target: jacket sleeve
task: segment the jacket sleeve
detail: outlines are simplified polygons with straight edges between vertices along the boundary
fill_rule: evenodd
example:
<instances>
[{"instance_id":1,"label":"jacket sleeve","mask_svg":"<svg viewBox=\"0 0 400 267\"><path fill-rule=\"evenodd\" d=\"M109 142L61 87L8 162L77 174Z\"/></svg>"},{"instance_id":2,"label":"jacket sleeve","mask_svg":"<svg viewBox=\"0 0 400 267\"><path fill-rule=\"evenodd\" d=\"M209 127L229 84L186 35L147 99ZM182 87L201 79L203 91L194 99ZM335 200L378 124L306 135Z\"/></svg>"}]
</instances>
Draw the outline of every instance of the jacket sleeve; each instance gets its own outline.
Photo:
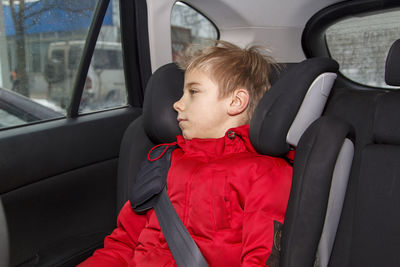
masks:
<instances>
[{"instance_id":1,"label":"jacket sleeve","mask_svg":"<svg viewBox=\"0 0 400 267\"><path fill-rule=\"evenodd\" d=\"M146 222L146 215L140 215L135 213L131 208L130 202L128 201L121 210L118 217L117 228L113 231L111 235L107 236L104 241L104 248L96 250L93 255L79 265L79 267L110 267L127 266L131 260L138 242L138 238Z\"/></svg>"},{"instance_id":2,"label":"jacket sleeve","mask_svg":"<svg viewBox=\"0 0 400 267\"><path fill-rule=\"evenodd\" d=\"M273 248L274 232L274 224L276 226L283 222L291 186L292 168L287 164L282 164L276 165L266 164L271 167L264 168L263 174L257 177L252 183L249 188L248 194L245 199L243 229L242 235L243 244L241 258L241 266L267 266L272 267L270 256Z\"/></svg>"}]
</instances>

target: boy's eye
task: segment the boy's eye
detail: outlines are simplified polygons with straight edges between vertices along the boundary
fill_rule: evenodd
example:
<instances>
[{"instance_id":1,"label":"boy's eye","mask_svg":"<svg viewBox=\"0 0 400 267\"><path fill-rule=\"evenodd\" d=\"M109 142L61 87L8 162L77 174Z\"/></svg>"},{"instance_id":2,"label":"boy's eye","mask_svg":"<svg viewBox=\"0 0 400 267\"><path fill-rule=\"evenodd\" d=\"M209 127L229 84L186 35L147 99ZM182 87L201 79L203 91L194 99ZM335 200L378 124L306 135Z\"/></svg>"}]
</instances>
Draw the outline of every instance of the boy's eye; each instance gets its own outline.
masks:
<instances>
[{"instance_id":1,"label":"boy's eye","mask_svg":"<svg viewBox=\"0 0 400 267\"><path fill-rule=\"evenodd\" d=\"M193 89L191 88L187 91L192 95L198 92L196 89Z\"/></svg>"}]
</instances>

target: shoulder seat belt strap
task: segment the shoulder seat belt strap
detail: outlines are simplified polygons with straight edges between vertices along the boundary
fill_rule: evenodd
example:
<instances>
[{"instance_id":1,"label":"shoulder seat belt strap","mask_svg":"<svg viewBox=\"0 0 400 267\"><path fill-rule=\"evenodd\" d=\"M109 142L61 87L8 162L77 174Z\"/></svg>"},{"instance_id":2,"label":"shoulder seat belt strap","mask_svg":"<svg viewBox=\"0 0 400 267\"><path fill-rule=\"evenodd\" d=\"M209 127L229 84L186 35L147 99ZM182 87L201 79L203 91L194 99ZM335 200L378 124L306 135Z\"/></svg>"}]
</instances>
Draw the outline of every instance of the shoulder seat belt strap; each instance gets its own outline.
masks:
<instances>
[{"instance_id":1,"label":"shoulder seat belt strap","mask_svg":"<svg viewBox=\"0 0 400 267\"><path fill-rule=\"evenodd\" d=\"M208 265L199 249L176 212L169 198L165 187L159 195L154 207L161 229L167 242L169 248L176 262L179 267L208 267Z\"/></svg>"},{"instance_id":2,"label":"shoulder seat belt strap","mask_svg":"<svg viewBox=\"0 0 400 267\"><path fill-rule=\"evenodd\" d=\"M136 177L134 185L131 190L130 199L132 207L135 211L139 212L154 208L157 217L162 231L175 261L179 267L208 267L207 263L199 249L176 212L171 202L167 193L166 184L167 176L171 161L171 155L176 146L159 146L150 152L157 160L145 160L142 164Z\"/></svg>"}]
</instances>

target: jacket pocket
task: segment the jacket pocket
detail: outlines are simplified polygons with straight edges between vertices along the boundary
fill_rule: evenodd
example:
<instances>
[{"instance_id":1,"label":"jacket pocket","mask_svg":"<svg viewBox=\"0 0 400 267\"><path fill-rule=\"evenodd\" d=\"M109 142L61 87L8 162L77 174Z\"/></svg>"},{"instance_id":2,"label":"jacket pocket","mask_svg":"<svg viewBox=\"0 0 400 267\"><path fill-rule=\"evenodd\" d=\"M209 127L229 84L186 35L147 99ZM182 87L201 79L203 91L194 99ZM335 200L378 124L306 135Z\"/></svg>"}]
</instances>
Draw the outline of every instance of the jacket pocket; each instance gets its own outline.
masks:
<instances>
[{"instance_id":1,"label":"jacket pocket","mask_svg":"<svg viewBox=\"0 0 400 267\"><path fill-rule=\"evenodd\" d=\"M215 229L218 230L228 229L231 228L231 222L232 216L230 194L230 189L229 185L227 181L227 176L225 171L213 171L212 192L212 208L211 206L214 221Z\"/></svg>"}]
</instances>

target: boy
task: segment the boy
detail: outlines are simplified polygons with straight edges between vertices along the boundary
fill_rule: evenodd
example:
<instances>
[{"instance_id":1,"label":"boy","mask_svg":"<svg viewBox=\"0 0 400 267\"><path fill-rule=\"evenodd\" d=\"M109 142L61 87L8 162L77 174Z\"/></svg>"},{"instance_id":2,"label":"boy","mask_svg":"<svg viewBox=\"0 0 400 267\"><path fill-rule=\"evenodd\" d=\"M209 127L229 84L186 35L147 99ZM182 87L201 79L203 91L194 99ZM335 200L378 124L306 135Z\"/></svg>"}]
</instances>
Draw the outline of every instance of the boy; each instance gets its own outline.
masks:
<instances>
[{"instance_id":1,"label":"boy","mask_svg":"<svg viewBox=\"0 0 400 267\"><path fill-rule=\"evenodd\" d=\"M186 71L182 98L172 105L178 114L177 119L183 135L177 137L178 148L173 151L167 179L168 195L179 216L210 266L271 266L273 259L274 225L283 221L291 185L291 168L283 159L270 157L257 154L249 141L248 130L248 123L257 103L270 86L268 78L271 62L254 47L243 49L226 42L219 42L217 46L207 48L192 57L184 67ZM142 215L136 214L131 208L131 204L127 203L119 214L118 226L111 235L105 239L105 248L99 250L80 266L177 266L169 250L153 209Z\"/></svg>"}]
</instances>

